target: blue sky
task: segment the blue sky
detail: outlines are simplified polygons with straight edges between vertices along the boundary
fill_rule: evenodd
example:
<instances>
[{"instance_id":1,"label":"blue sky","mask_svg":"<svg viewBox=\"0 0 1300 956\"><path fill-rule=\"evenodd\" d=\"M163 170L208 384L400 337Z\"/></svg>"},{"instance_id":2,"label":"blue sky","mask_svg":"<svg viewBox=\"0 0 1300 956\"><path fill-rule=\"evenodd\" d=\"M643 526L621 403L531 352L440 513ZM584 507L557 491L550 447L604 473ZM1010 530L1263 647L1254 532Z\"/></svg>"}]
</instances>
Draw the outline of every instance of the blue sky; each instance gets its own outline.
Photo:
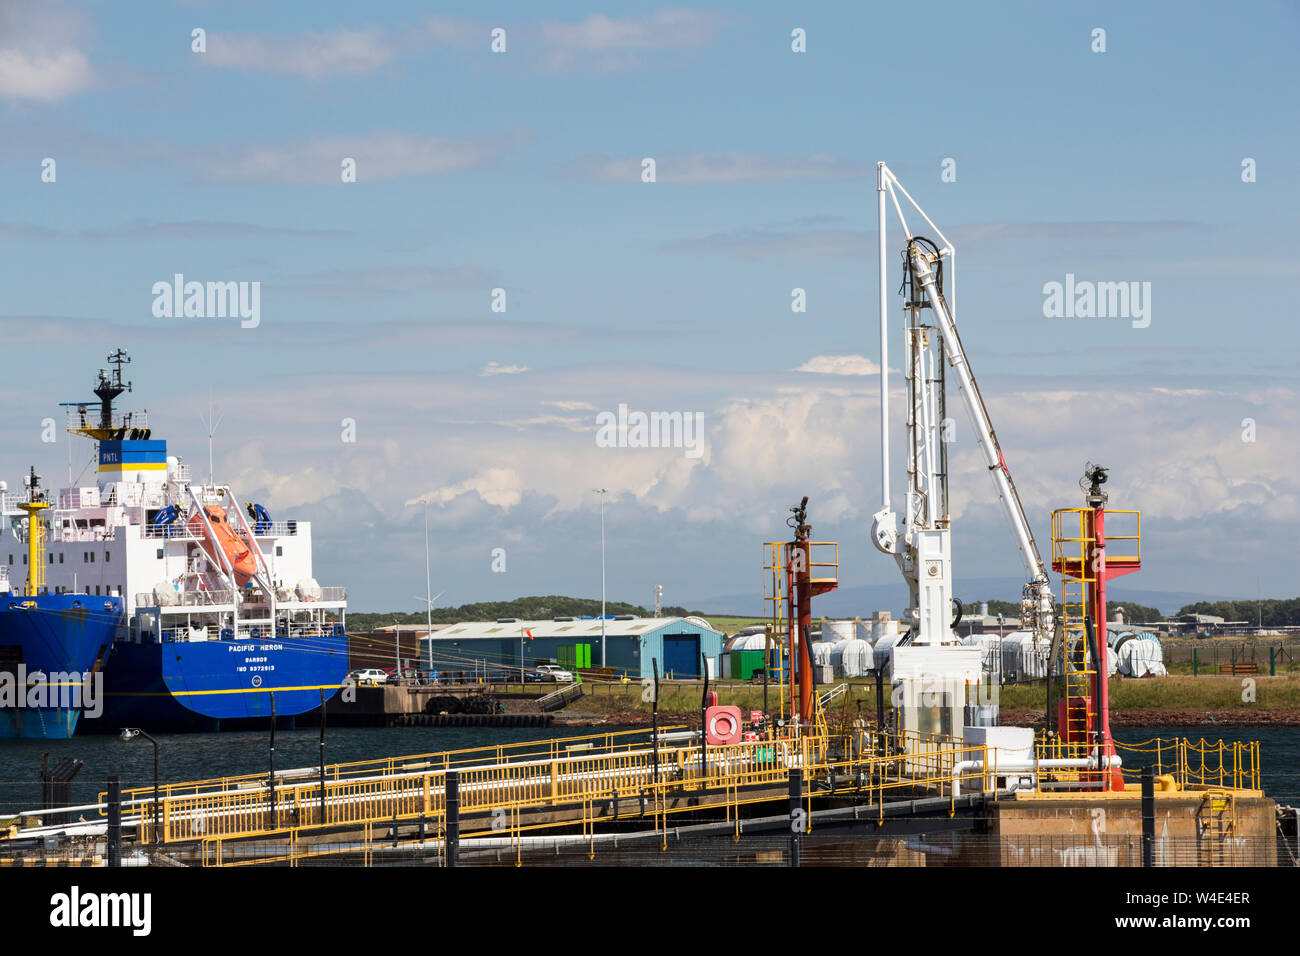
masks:
<instances>
[{"instance_id":1,"label":"blue sky","mask_svg":"<svg viewBox=\"0 0 1300 956\"><path fill-rule=\"evenodd\" d=\"M842 541L845 584L888 583L898 572L866 542L878 492L874 163L884 159L959 248L958 324L1040 540L1051 508L1078 505L1076 481L1086 459L1112 466L1113 505L1144 511L1146 588L1247 596L1294 593L1300 528L1295 377L1297 270L1296 4L987 5L777 5L386 4L376 11L338 3L0 4L1 316L10 348L0 429L11 482L30 464L63 477L67 448L40 444L40 421L83 393L111 348L129 348L136 395L174 451L197 463L207 454L198 419L212 397L225 416L215 444L218 469L243 495L316 522L318 578L350 586L357 609L412 607L423 580L422 498L431 500L435 585L452 604L545 592L596 595L600 586L595 486L608 487L609 594L644 603L659 582L670 604L759 589L760 541L781 536L785 508L809 493L816 535ZM1017 574L1016 557L960 414L953 469L957 579ZM595 416L618 407L703 413L709 442L700 461L673 450L597 448ZM154 317L151 285L178 272L193 280L261 282L261 323ZM1044 318L1043 286L1070 273L1083 280L1151 282L1152 321ZM357 159L357 182L340 182L341 158ZM657 160L657 182L640 182L642 158ZM791 313L791 289L807 291L807 313ZM507 572L491 572L491 551L506 549ZM507 311L491 311L491 289L506 289ZM506 53L489 49L495 27L506 30ZM791 52L793 29L806 30L806 53ZM56 182L41 181L43 158L56 160ZM192 52L192 29L206 30L206 52ZM956 160L956 182L940 181L944 159ZM341 441L343 419L356 421L356 442Z\"/></svg>"}]
</instances>

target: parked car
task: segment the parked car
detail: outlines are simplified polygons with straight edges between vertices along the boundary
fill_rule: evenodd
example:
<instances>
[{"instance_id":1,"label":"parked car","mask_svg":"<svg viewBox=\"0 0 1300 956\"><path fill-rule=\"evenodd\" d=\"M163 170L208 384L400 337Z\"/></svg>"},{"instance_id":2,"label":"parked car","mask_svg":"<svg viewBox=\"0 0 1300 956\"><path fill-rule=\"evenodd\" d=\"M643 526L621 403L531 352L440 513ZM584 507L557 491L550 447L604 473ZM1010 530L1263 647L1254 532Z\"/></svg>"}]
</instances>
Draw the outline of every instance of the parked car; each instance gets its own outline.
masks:
<instances>
[{"instance_id":1,"label":"parked car","mask_svg":"<svg viewBox=\"0 0 1300 956\"><path fill-rule=\"evenodd\" d=\"M558 666L558 665L539 665L536 670L540 680L544 681L561 682L570 683L574 681L574 677L573 673Z\"/></svg>"},{"instance_id":2,"label":"parked car","mask_svg":"<svg viewBox=\"0 0 1300 956\"><path fill-rule=\"evenodd\" d=\"M388 682L388 675L383 669L371 668L369 669L362 669L354 672L348 678L363 686L373 686Z\"/></svg>"}]
</instances>

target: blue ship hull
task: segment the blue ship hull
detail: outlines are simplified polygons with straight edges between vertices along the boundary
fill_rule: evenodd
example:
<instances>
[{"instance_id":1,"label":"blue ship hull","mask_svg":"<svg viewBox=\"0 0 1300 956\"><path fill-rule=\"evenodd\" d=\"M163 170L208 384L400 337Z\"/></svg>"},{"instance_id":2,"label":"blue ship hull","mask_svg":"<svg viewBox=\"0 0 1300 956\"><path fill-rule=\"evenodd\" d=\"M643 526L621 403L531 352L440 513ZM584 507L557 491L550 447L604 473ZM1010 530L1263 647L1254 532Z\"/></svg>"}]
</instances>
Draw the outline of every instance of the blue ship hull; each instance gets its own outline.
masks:
<instances>
[{"instance_id":1,"label":"blue ship hull","mask_svg":"<svg viewBox=\"0 0 1300 956\"><path fill-rule=\"evenodd\" d=\"M46 683L51 674L91 674L91 692L95 687L105 658L123 618L121 598L93 597L83 594L41 595L26 598L0 591L0 739L27 738L67 739L75 733L83 704L96 708L97 698L88 693L72 696L72 687L65 681L61 687ZM55 706L39 706L54 697ZM36 686L45 684L43 694Z\"/></svg>"},{"instance_id":2,"label":"blue ship hull","mask_svg":"<svg viewBox=\"0 0 1300 956\"><path fill-rule=\"evenodd\" d=\"M272 693L276 718L289 718L317 708L338 690L349 669L346 637L341 633L304 638L246 641L221 640L192 642L136 643L122 640L113 646L106 668L103 713L98 718L82 720L81 728L84 733L118 733L123 727L134 726L150 731L193 732L266 726L272 714Z\"/></svg>"}]
</instances>

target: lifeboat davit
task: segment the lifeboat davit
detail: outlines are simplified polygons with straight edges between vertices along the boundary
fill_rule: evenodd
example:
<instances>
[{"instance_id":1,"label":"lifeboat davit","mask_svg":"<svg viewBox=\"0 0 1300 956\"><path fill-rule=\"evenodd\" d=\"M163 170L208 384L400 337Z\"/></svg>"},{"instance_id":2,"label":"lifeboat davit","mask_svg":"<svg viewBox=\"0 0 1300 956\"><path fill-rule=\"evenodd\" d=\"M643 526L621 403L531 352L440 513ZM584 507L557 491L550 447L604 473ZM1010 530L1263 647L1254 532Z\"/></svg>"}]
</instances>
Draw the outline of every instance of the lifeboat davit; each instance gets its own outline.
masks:
<instances>
[{"instance_id":1,"label":"lifeboat davit","mask_svg":"<svg viewBox=\"0 0 1300 956\"><path fill-rule=\"evenodd\" d=\"M211 527L211 532L198 512L189 519L188 528L199 539L209 559L220 567L225 566L217 556L215 548L220 548L233 570L237 587L243 589L256 573L257 567L249 544L234 531L229 522L225 509L218 506L205 506L203 510Z\"/></svg>"}]
</instances>

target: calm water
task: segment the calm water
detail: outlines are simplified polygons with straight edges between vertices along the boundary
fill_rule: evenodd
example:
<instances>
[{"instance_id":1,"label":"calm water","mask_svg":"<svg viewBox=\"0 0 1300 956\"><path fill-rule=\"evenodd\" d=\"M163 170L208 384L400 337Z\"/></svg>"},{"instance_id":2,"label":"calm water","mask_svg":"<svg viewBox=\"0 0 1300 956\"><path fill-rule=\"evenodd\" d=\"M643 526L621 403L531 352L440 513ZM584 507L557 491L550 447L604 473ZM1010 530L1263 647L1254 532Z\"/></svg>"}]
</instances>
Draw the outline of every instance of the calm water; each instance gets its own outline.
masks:
<instances>
[{"instance_id":1,"label":"calm water","mask_svg":"<svg viewBox=\"0 0 1300 956\"><path fill-rule=\"evenodd\" d=\"M153 747L142 737L127 743L114 736L88 736L66 741L0 741L0 812L39 808L41 792L39 774L42 753L49 753L52 759L67 755L85 762L74 781L71 795L75 804L93 802L111 772L121 775L123 788L148 786L152 783ZM580 728L340 728L327 731L327 762L343 762L396 755L413 754L583 734ZM160 735L160 779L175 781L266 771L268 735L264 733ZM1265 791L1280 803L1300 805L1300 728L1234 729L1203 725L1185 728L1117 728L1115 738L1130 744L1156 737L1188 737L1193 740L1260 741ZM277 731L276 742L276 769L316 766L318 758L318 730Z\"/></svg>"},{"instance_id":2,"label":"calm water","mask_svg":"<svg viewBox=\"0 0 1300 956\"><path fill-rule=\"evenodd\" d=\"M51 761L66 755L85 763L72 783L73 804L91 803L105 787L108 774L119 774L123 789L153 785L153 746L142 737L126 742L113 735L93 735L66 740L0 740L0 812L40 808L41 793L40 772L42 754L49 753ZM583 728L430 728L328 728L325 761L334 763L579 735ZM269 732L230 732L226 733L158 735L160 781L179 781L267 771ZM318 728L276 731L276 770L318 766L319 734Z\"/></svg>"},{"instance_id":3,"label":"calm water","mask_svg":"<svg viewBox=\"0 0 1300 956\"><path fill-rule=\"evenodd\" d=\"M1181 737L1197 742L1203 738L1212 744L1222 739L1225 743L1259 741L1262 767L1261 778L1265 793L1279 804L1300 805L1300 728L1224 728L1204 724L1191 727L1137 728L1128 727L1113 728L1112 732L1115 738L1122 743L1135 744L1157 737L1166 739ZM1140 767L1143 762L1126 760L1126 766Z\"/></svg>"}]
</instances>

